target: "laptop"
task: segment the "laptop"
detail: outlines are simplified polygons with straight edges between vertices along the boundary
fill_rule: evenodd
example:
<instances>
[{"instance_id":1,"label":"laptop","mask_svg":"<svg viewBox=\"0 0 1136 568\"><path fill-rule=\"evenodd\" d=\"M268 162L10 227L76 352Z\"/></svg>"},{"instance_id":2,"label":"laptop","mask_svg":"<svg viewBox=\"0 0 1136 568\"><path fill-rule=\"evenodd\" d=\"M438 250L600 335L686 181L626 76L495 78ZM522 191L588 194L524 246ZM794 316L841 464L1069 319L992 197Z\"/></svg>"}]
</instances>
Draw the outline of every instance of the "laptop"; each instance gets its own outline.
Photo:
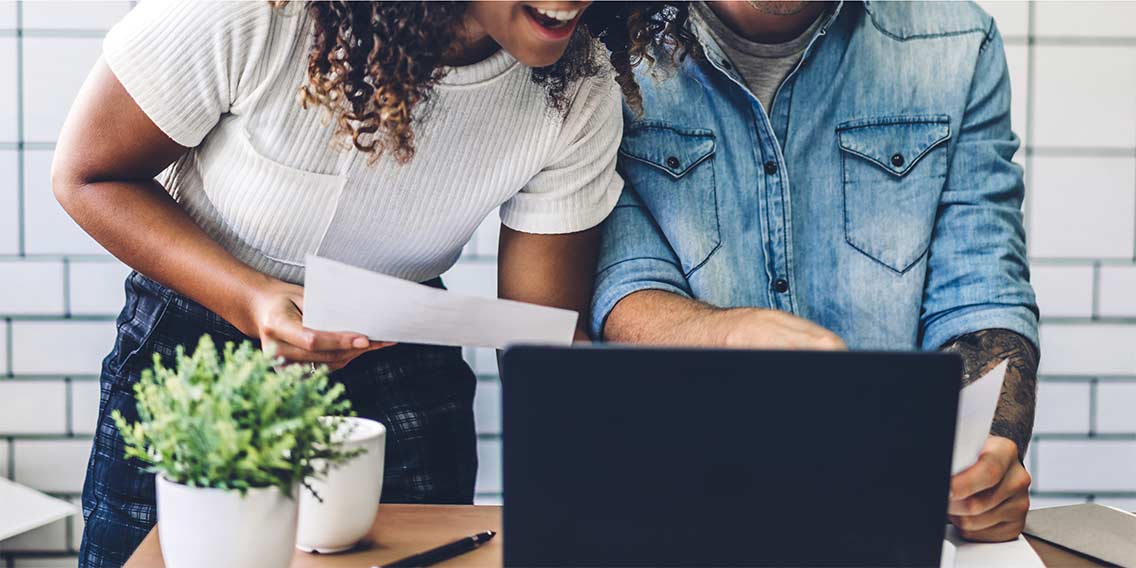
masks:
<instances>
[{"instance_id":1,"label":"laptop","mask_svg":"<svg viewBox=\"0 0 1136 568\"><path fill-rule=\"evenodd\" d=\"M502 356L503 405L504 557L505 566L559 566L866 565L938 566L946 521L950 465L962 363L955 355L932 353L794 352L668 349L607 346L569 347L517 346Z\"/></svg>"}]
</instances>

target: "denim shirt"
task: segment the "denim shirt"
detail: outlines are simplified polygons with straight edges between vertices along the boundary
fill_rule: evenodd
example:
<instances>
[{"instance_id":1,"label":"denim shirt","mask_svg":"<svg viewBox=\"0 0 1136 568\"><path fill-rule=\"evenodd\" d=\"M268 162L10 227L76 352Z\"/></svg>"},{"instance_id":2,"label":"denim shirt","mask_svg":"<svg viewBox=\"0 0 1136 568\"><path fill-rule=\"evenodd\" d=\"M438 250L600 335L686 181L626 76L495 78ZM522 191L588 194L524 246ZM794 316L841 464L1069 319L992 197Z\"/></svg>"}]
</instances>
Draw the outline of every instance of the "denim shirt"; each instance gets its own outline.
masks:
<instances>
[{"instance_id":1,"label":"denim shirt","mask_svg":"<svg viewBox=\"0 0 1136 568\"><path fill-rule=\"evenodd\" d=\"M831 11L797 67L780 88L768 113L751 93L707 34L699 32L706 58L688 57L671 72L636 71L644 102L641 115L625 107L625 132L618 163L626 183L624 194L605 225L591 318L592 334L600 338L608 315L621 298L642 289L662 290L722 307L764 307L793 313L832 330L853 349L932 350L961 335L989 328L1009 329L1038 344L1036 304L1029 280L1021 206L1024 191L1022 169L1011 160L1020 143L1010 126L1010 84L1002 40L991 17L971 3L892 2L874 3L846 2Z\"/></svg>"}]
</instances>

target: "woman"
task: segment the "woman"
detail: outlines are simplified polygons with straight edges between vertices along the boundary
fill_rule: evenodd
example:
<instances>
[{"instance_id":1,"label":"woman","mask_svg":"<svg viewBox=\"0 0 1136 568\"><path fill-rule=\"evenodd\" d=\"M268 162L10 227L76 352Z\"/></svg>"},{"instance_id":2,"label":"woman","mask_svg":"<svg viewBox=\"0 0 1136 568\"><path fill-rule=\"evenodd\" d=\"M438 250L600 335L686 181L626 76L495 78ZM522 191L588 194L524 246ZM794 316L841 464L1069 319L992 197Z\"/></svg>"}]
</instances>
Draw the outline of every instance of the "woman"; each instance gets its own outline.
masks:
<instances>
[{"instance_id":1,"label":"woman","mask_svg":"<svg viewBox=\"0 0 1136 568\"><path fill-rule=\"evenodd\" d=\"M389 428L384 500L466 504L472 501L476 468L476 440L472 410L475 379L455 348L376 343L357 333L318 332L301 327L303 259L310 252L434 286L490 209L501 208L499 294L506 298L587 311L598 225L613 207L622 185L613 168L621 133L620 92L636 100L630 67L659 43L689 42L683 7L567 2L310 3L305 6L252 3L150 2L139 5L107 35L103 55L80 92L58 142L52 176L56 196L71 216L108 250L133 268L114 349L104 361L99 422L83 495L86 527L79 559L83 566L121 565L155 522L153 477L123 457L122 442L108 416L117 408L131 421L137 417L131 386L156 352L168 358L176 347L209 332L218 343L252 338L291 361L330 366L360 415L381 420ZM617 82L598 53L597 37L609 48Z\"/></svg>"}]
</instances>

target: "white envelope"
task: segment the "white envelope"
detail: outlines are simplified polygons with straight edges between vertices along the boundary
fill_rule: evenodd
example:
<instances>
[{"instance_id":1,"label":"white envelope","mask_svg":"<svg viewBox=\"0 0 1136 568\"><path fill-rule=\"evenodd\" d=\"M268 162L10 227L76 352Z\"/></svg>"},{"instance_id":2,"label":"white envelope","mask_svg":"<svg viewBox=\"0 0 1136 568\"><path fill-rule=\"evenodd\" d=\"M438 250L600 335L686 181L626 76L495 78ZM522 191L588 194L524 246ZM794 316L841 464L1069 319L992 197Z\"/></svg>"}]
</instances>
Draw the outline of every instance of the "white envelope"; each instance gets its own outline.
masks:
<instances>
[{"instance_id":1,"label":"white envelope","mask_svg":"<svg viewBox=\"0 0 1136 568\"><path fill-rule=\"evenodd\" d=\"M951 472L952 476L964 470L975 463L988 436L1000 396L1008 362L1004 360L993 369L961 390L959 398Z\"/></svg>"},{"instance_id":2,"label":"white envelope","mask_svg":"<svg viewBox=\"0 0 1136 568\"><path fill-rule=\"evenodd\" d=\"M490 347L500 349L514 343L570 345L574 336L578 315L573 311L498 299L468 296L407 281L316 256L307 256L306 267L303 322L305 327L315 330L362 333L374 340L453 346Z\"/></svg>"}]
</instances>

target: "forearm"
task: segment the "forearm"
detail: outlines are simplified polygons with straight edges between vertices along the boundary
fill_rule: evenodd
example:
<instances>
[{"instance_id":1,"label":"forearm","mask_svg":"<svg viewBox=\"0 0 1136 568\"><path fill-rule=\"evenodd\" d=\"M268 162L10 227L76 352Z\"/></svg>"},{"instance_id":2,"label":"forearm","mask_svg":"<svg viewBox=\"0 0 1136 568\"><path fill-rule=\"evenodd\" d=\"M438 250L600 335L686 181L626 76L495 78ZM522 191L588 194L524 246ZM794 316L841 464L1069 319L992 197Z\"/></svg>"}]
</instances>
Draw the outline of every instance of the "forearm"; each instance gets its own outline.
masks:
<instances>
[{"instance_id":1,"label":"forearm","mask_svg":"<svg viewBox=\"0 0 1136 568\"><path fill-rule=\"evenodd\" d=\"M963 386L977 379L1004 360L1009 361L999 401L990 434L1007 438L1017 444L1019 460L1023 459L1031 437L1034 420L1039 353L1030 341L1015 332L1002 329L988 329L965 335L950 341L942 347L943 351L958 353L963 358Z\"/></svg>"},{"instance_id":2,"label":"forearm","mask_svg":"<svg viewBox=\"0 0 1136 568\"><path fill-rule=\"evenodd\" d=\"M56 179L56 194L61 204L77 223L112 254L134 269L176 290L220 315L247 334L255 336L255 325L250 319L249 308L255 290L269 282L269 278L237 260L206 234L181 208L156 181L112 181L89 183L65 179Z\"/></svg>"},{"instance_id":3,"label":"forearm","mask_svg":"<svg viewBox=\"0 0 1136 568\"><path fill-rule=\"evenodd\" d=\"M675 345L708 347L721 346L727 344L729 313L724 310L672 293L660 290L643 290L627 295L615 305L604 324L604 339L616 342L658 345Z\"/></svg>"}]
</instances>

